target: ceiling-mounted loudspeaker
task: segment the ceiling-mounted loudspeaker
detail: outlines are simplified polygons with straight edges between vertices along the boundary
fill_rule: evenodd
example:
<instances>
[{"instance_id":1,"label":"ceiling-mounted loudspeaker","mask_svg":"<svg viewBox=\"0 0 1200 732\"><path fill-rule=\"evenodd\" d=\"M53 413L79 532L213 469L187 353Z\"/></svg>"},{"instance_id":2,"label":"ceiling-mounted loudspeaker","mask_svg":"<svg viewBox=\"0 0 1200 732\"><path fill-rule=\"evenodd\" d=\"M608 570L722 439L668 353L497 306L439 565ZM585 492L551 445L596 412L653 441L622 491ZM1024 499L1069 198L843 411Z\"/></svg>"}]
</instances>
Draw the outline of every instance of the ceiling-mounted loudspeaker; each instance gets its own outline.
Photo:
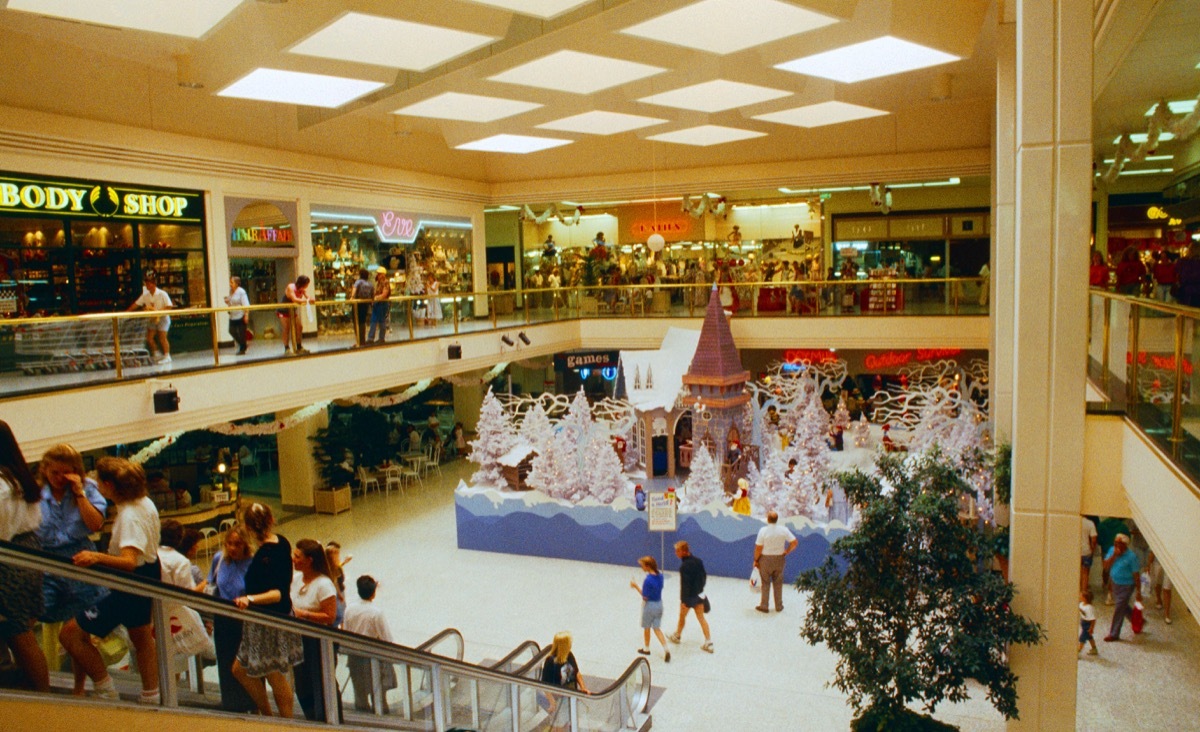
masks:
<instances>
[{"instance_id":1,"label":"ceiling-mounted loudspeaker","mask_svg":"<svg viewBox=\"0 0 1200 732\"><path fill-rule=\"evenodd\" d=\"M515 347L515 343L509 335L505 334L506 335L502 335L501 340L503 344L509 347Z\"/></svg>"},{"instance_id":2,"label":"ceiling-mounted loudspeaker","mask_svg":"<svg viewBox=\"0 0 1200 732\"><path fill-rule=\"evenodd\" d=\"M531 345L531 341L524 331L518 333L518 336L522 343L527 346Z\"/></svg>"},{"instance_id":3,"label":"ceiling-mounted loudspeaker","mask_svg":"<svg viewBox=\"0 0 1200 732\"><path fill-rule=\"evenodd\" d=\"M180 398L177 392L174 388L156 390L153 394L153 401L154 411L156 414L165 413L171 413L179 411Z\"/></svg>"},{"instance_id":4,"label":"ceiling-mounted loudspeaker","mask_svg":"<svg viewBox=\"0 0 1200 732\"><path fill-rule=\"evenodd\" d=\"M460 360L462 357L462 346L459 344L450 344L447 349L447 356L449 360Z\"/></svg>"}]
</instances>

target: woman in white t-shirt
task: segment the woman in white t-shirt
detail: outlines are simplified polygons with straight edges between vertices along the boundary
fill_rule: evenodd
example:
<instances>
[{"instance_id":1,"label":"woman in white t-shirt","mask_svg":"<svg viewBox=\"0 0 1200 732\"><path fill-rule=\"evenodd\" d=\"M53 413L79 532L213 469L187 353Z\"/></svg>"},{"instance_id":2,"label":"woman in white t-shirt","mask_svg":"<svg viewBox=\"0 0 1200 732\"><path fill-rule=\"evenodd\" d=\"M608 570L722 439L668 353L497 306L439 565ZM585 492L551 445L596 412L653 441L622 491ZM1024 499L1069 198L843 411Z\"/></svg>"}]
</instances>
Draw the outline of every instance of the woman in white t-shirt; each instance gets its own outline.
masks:
<instances>
[{"instance_id":1,"label":"woman in white t-shirt","mask_svg":"<svg viewBox=\"0 0 1200 732\"><path fill-rule=\"evenodd\" d=\"M300 619L328 626L334 626L337 612L337 589L329 574L325 551L320 543L310 539L302 539L295 544L292 554L294 572L291 593L293 615ZM304 660L294 668L295 692L306 718L311 721L325 720L324 697L321 669L320 639L304 636L303 640Z\"/></svg>"},{"instance_id":2,"label":"woman in white t-shirt","mask_svg":"<svg viewBox=\"0 0 1200 732\"><path fill-rule=\"evenodd\" d=\"M11 649L18 664L36 691L49 692L48 665L32 630L33 623L41 613L43 608L42 573L0 563L0 637ZM40 506L41 491L8 424L0 420L0 540L19 546L34 549L42 548L37 533L42 517Z\"/></svg>"},{"instance_id":3,"label":"woman in white t-shirt","mask_svg":"<svg viewBox=\"0 0 1200 732\"><path fill-rule=\"evenodd\" d=\"M73 557L74 564L83 567L99 565L128 572L157 581L161 580L161 566L158 559L160 524L157 510L147 495L145 473L140 466L122 458L104 457L97 462L96 471L101 494L116 505L117 514L112 527L107 553L81 551ZM134 645L137 663L142 677L141 703L160 704L157 670L157 656L151 616L151 598L114 590L105 598L67 622L60 633L60 642L71 655L76 666L92 679L96 696L112 699L119 698L100 653L91 642L91 636L105 637L122 624L126 628ZM76 676L75 695L84 694L83 677Z\"/></svg>"}]
</instances>

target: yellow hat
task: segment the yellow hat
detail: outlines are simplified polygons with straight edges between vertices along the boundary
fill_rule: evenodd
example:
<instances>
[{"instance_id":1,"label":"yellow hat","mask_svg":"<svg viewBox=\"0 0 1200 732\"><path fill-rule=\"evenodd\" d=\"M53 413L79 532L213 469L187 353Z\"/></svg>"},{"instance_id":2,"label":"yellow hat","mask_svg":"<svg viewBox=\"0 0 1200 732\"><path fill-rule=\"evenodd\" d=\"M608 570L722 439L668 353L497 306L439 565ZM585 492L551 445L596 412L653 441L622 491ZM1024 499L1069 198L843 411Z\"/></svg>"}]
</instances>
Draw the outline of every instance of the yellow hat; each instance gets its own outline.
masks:
<instances>
[{"instance_id":1,"label":"yellow hat","mask_svg":"<svg viewBox=\"0 0 1200 732\"><path fill-rule=\"evenodd\" d=\"M386 269L382 267L378 267L375 272L376 276L380 276L381 275L385 276L387 275L387 271Z\"/></svg>"}]
</instances>

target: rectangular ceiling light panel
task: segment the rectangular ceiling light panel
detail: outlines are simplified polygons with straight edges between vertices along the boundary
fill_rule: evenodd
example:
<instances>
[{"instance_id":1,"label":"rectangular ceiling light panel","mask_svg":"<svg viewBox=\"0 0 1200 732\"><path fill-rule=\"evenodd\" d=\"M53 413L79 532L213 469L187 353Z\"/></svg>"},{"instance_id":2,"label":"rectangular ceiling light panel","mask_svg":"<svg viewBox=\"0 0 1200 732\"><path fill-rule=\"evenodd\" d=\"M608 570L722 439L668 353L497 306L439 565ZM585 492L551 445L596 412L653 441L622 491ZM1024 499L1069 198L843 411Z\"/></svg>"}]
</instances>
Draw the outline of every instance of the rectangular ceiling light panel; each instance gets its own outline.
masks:
<instances>
[{"instance_id":1,"label":"rectangular ceiling light panel","mask_svg":"<svg viewBox=\"0 0 1200 732\"><path fill-rule=\"evenodd\" d=\"M713 113L789 96L791 92L739 82L718 79L642 98L637 101L709 113Z\"/></svg>"},{"instance_id":2,"label":"rectangular ceiling light panel","mask_svg":"<svg viewBox=\"0 0 1200 732\"><path fill-rule=\"evenodd\" d=\"M960 60L960 57L891 36L883 36L874 39L779 64L775 68L846 83L850 83L892 75Z\"/></svg>"},{"instance_id":3,"label":"rectangular ceiling light panel","mask_svg":"<svg viewBox=\"0 0 1200 732\"><path fill-rule=\"evenodd\" d=\"M1137 144L1148 142L1148 133L1144 132L1139 133L1133 133L1129 135L1131 142ZM1171 141L1175 138L1174 134L1166 131L1161 131L1157 141L1161 142ZM1121 135L1113 139L1113 144L1119 144L1121 140Z\"/></svg>"},{"instance_id":4,"label":"rectangular ceiling light panel","mask_svg":"<svg viewBox=\"0 0 1200 732\"><path fill-rule=\"evenodd\" d=\"M356 79L266 68L258 68L218 92L220 96L330 108L336 108L383 87L385 83Z\"/></svg>"},{"instance_id":5,"label":"rectangular ceiling light panel","mask_svg":"<svg viewBox=\"0 0 1200 732\"><path fill-rule=\"evenodd\" d=\"M563 50L513 68L494 76L489 80L581 94L587 94L627 83L663 72L664 68L613 58L567 50Z\"/></svg>"},{"instance_id":6,"label":"rectangular ceiling light panel","mask_svg":"<svg viewBox=\"0 0 1200 732\"><path fill-rule=\"evenodd\" d=\"M756 116L755 119L800 127L809 128L835 124L889 114L887 111L836 101L829 101Z\"/></svg>"},{"instance_id":7,"label":"rectangular ceiling light panel","mask_svg":"<svg viewBox=\"0 0 1200 732\"><path fill-rule=\"evenodd\" d=\"M766 133L714 125L704 125L652 136L646 139L697 146L709 146L765 136Z\"/></svg>"},{"instance_id":8,"label":"rectangular ceiling light panel","mask_svg":"<svg viewBox=\"0 0 1200 732\"><path fill-rule=\"evenodd\" d=\"M547 19L552 18L584 5L593 0L472 0L478 3L509 10L522 14Z\"/></svg>"},{"instance_id":9,"label":"rectangular ceiling light panel","mask_svg":"<svg viewBox=\"0 0 1200 732\"><path fill-rule=\"evenodd\" d=\"M490 122L512 116L541 107L541 104L501 98L453 92L448 92L396 110L395 114L420 117L476 122Z\"/></svg>"},{"instance_id":10,"label":"rectangular ceiling light panel","mask_svg":"<svg viewBox=\"0 0 1200 732\"><path fill-rule=\"evenodd\" d=\"M602 111L593 111L537 125L537 128L570 132L600 135L611 135L664 123L668 120L644 116Z\"/></svg>"},{"instance_id":11,"label":"rectangular ceiling light panel","mask_svg":"<svg viewBox=\"0 0 1200 732\"><path fill-rule=\"evenodd\" d=\"M702 0L695 3L624 29L622 33L671 44L724 55L823 27L835 23L836 19L777 0Z\"/></svg>"},{"instance_id":12,"label":"rectangular ceiling light panel","mask_svg":"<svg viewBox=\"0 0 1200 732\"><path fill-rule=\"evenodd\" d=\"M11 9L96 24L195 38L202 37L240 4L243 0L188 0L169 4L171 8L164 8L163 0L8 0L7 9Z\"/></svg>"},{"instance_id":13,"label":"rectangular ceiling light panel","mask_svg":"<svg viewBox=\"0 0 1200 732\"><path fill-rule=\"evenodd\" d=\"M418 71L424 71L495 41L495 37L385 17L349 12L289 49L292 53Z\"/></svg>"},{"instance_id":14,"label":"rectangular ceiling light panel","mask_svg":"<svg viewBox=\"0 0 1200 732\"><path fill-rule=\"evenodd\" d=\"M1189 114L1196 108L1197 102L1196 98L1191 100L1171 101L1167 103L1169 111L1173 114ZM1157 105L1156 103L1148 109L1144 115L1148 117L1152 115Z\"/></svg>"},{"instance_id":15,"label":"rectangular ceiling light panel","mask_svg":"<svg viewBox=\"0 0 1200 732\"><path fill-rule=\"evenodd\" d=\"M506 134L500 134L456 146L456 149L491 152L498 152L518 154L526 154L570 144L573 140Z\"/></svg>"}]
</instances>

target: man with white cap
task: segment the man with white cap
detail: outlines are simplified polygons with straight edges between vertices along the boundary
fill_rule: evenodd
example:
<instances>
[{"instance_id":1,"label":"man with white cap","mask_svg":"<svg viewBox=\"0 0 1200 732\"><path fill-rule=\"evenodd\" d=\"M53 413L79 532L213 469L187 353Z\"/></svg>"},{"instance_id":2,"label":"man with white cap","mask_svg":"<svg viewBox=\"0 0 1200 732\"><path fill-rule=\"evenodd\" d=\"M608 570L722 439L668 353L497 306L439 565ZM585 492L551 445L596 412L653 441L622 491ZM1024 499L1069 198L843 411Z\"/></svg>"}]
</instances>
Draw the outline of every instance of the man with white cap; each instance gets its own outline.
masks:
<instances>
[{"instance_id":1,"label":"man with white cap","mask_svg":"<svg viewBox=\"0 0 1200 732\"><path fill-rule=\"evenodd\" d=\"M1120 641L1120 633L1125 619L1131 612L1130 602L1137 584L1140 564L1137 554L1130 549L1130 537L1126 534L1122 533L1115 536L1113 546L1104 557L1104 568L1109 571L1115 605L1110 630L1104 641Z\"/></svg>"}]
</instances>

